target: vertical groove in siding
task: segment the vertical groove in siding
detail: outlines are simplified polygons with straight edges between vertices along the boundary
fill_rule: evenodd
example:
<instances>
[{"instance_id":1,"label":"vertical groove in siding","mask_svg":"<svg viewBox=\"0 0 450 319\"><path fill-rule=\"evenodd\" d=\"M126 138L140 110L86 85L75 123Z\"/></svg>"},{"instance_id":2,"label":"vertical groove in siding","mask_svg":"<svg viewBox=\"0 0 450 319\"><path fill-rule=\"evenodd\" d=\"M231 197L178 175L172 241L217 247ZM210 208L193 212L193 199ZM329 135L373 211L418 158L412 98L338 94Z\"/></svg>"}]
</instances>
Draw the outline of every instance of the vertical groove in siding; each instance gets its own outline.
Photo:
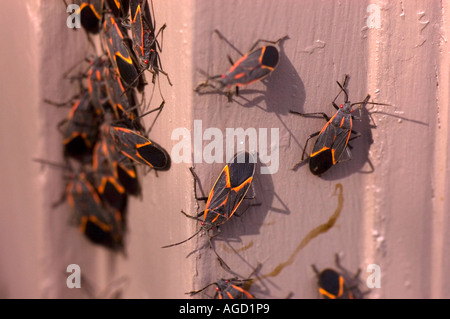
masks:
<instances>
[{"instance_id":1,"label":"vertical groove in siding","mask_svg":"<svg viewBox=\"0 0 450 319\"><path fill-rule=\"evenodd\" d=\"M444 265L448 264L444 259L446 255L444 253L447 249L445 239L448 229L448 224L449 202L448 196L449 186L449 155L448 140L450 136L449 118L450 92L450 63L448 38L450 27L449 17L450 4L446 1L441 1L441 21L442 25L439 31L442 34L439 40L440 46L439 58L435 70L438 85L436 95L437 108L438 112L436 119L437 123L437 128L435 134L435 143L433 173L434 182L433 207L432 241L431 268L433 270L430 275L431 281L431 292L430 294L432 298L448 298L449 296L445 289L445 285L448 280L444 277L448 270Z\"/></svg>"},{"instance_id":2,"label":"vertical groove in siding","mask_svg":"<svg viewBox=\"0 0 450 319\"><path fill-rule=\"evenodd\" d=\"M377 240L382 238L384 231L381 227L379 212L379 198L377 198L378 191L376 190L379 186L376 184L380 181L375 174L368 174L363 180L365 185L364 190L364 200L363 212L364 220L362 226L364 229L364 242L362 255L363 255L364 265L376 263L377 257L380 251L377 247ZM380 62L380 45L383 29L372 28L368 28L367 35L368 48L366 52L367 56L367 90L371 95L371 100L376 99L373 93L379 88L380 82L380 76L379 72ZM375 289L370 293L370 298L375 298L379 297L379 289ZM385 27L383 18L385 18L381 12L381 28ZM380 6L379 1L367 1ZM378 159L372 159L374 165L378 164ZM370 159L371 152L368 154Z\"/></svg>"}]
</instances>

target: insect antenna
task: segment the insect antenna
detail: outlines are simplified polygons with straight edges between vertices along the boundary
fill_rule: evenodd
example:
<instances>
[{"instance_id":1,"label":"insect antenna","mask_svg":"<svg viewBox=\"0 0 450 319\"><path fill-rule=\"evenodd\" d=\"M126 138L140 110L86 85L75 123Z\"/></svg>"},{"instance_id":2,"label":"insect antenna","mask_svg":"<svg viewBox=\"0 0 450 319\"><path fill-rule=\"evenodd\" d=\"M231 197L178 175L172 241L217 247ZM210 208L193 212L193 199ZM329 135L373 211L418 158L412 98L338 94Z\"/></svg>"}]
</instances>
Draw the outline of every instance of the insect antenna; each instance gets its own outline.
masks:
<instances>
[{"instance_id":1,"label":"insect antenna","mask_svg":"<svg viewBox=\"0 0 450 319\"><path fill-rule=\"evenodd\" d=\"M188 238L180 242L164 246L160 247L163 248L167 248L172 247L178 245L179 245L188 241L193 238L200 233L200 231L204 228L201 228L191 236Z\"/></svg>"}]
</instances>

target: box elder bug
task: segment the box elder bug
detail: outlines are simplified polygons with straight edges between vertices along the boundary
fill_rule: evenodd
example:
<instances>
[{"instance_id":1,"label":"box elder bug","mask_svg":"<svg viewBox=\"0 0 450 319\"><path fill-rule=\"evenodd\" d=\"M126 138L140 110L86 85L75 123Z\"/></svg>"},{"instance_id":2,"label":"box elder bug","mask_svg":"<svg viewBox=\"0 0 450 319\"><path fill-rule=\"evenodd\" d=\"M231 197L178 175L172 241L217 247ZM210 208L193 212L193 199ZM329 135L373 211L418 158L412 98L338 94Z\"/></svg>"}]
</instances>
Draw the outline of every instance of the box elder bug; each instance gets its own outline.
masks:
<instances>
[{"instance_id":1,"label":"box elder bug","mask_svg":"<svg viewBox=\"0 0 450 319\"><path fill-rule=\"evenodd\" d=\"M110 134L110 126L104 122L100 128L100 136L99 140L94 148L93 155L93 167L96 177L96 185L100 195L106 194L106 199L113 203L117 203L114 207L119 207L120 203L124 193L136 196L140 194L140 186L134 164L130 159L119 153Z\"/></svg>"},{"instance_id":2,"label":"box elder bug","mask_svg":"<svg viewBox=\"0 0 450 319\"><path fill-rule=\"evenodd\" d=\"M93 243L102 245L113 250L123 250L123 234L124 211L115 210L109 206L105 206L97 192L85 173L81 172L73 179L68 184L66 190L67 202L73 213L75 222L78 226L80 231Z\"/></svg>"},{"instance_id":3,"label":"box elder bug","mask_svg":"<svg viewBox=\"0 0 450 319\"><path fill-rule=\"evenodd\" d=\"M340 265L338 253L335 256L335 263L339 270L339 272L333 269L328 268L321 271L318 270L315 265L312 265L313 270L317 276L320 295L325 299L362 299L365 293L360 291L358 287L359 285L359 276L361 271L359 268L355 275L350 275L348 271Z\"/></svg>"},{"instance_id":4,"label":"box elder bug","mask_svg":"<svg viewBox=\"0 0 450 319\"><path fill-rule=\"evenodd\" d=\"M87 77L87 89L89 93L91 100L92 104L98 109L103 110L108 104L108 100L107 96L106 87L105 72L107 68L105 62L107 61L103 57L99 56L90 61L91 64L88 70Z\"/></svg>"},{"instance_id":5,"label":"box elder bug","mask_svg":"<svg viewBox=\"0 0 450 319\"><path fill-rule=\"evenodd\" d=\"M160 73L165 75L170 85L172 84L167 73L162 70L159 53L162 49L157 40L158 35L166 28L166 23L161 27L155 35L155 26L150 11L148 0L130 0L130 7L131 29L134 51L140 62L140 69L139 76L146 70L149 70L153 74L153 78L152 82L155 83L155 77Z\"/></svg>"},{"instance_id":6,"label":"box elder bug","mask_svg":"<svg viewBox=\"0 0 450 319\"><path fill-rule=\"evenodd\" d=\"M104 44L106 44L106 51L114 69L117 70L125 84L129 87L126 88L136 87L141 92L147 83L143 74L139 74L139 68L137 58L131 47L131 39L127 37L127 33L123 26L118 23L114 18L112 14L107 14L105 20L103 27L104 31L102 34Z\"/></svg>"},{"instance_id":7,"label":"box elder bug","mask_svg":"<svg viewBox=\"0 0 450 319\"><path fill-rule=\"evenodd\" d=\"M106 0L108 7L113 13L117 18L124 18L128 15L129 9L129 0Z\"/></svg>"},{"instance_id":8,"label":"box elder bug","mask_svg":"<svg viewBox=\"0 0 450 319\"><path fill-rule=\"evenodd\" d=\"M125 186L120 181L118 173L118 163L117 159L119 155L116 150L108 129L107 124L103 124L100 129L100 135L99 140L96 144L93 151L93 158L92 165L94 178L93 179L94 185L102 200L104 202L116 209L123 211L126 207L128 198Z\"/></svg>"},{"instance_id":9,"label":"box elder bug","mask_svg":"<svg viewBox=\"0 0 450 319\"><path fill-rule=\"evenodd\" d=\"M101 245L114 251L123 251L123 241L125 230L125 209L121 210L116 209L102 201L102 199L94 186L95 183L91 167L87 165L82 166L78 171L74 171L71 166L59 164L39 159L34 159L34 161L44 164L63 169L71 173L65 176L68 180L66 187L59 201L53 204L53 208L66 201L72 212L72 223L76 225L81 233L85 235L88 240L95 244Z\"/></svg>"},{"instance_id":10,"label":"box elder bug","mask_svg":"<svg viewBox=\"0 0 450 319\"><path fill-rule=\"evenodd\" d=\"M195 295L203 291L212 285L216 285L216 291L215 298L222 299L256 299L253 295L243 288L243 284L252 279L240 280L237 278L232 278L228 279L220 279L215 282L210 284L199 290L189 292L188 294L191 296Z\"/></svg>"},{"instance_id":11,"label":"box elder bug","mask_svg":"<svg viewBox=\"0 0 450 319\"><path fill-rule=\"evenodd\" d=\"M306 117L311 116L316 116L320 115L326 119L327 123L321 130L312 134L307 138L303 152L301 161L292 168L295 169L306 160L309 160L309 167L311 172L315 175L320 175L324 173L334 165L340 162L351 159L351 155L349 141L361 136L360 134L352 130L352 119L360 119L352 115L354 105L358 105L362 106L367 104L380 105L389 105L387 104L369 102L370 94L362 101L353 103L348 100L348 94L345 87L348 77L346 74L343 84L336 82L340 88L339 93L332 102L333 106L337 111L331 118L323 112L307 113L301 113L291 110L290 113ZM305 157L306 148L310 139L318 136L309 157ZM344 104L337 105L335 102L342 91L345 96ZM345 152L347 159L341 158ZM354 136L350 137L353 132Z\"/></svg>"},{"instance_id":12,"label":"box elder bug","mask_svg":"<svg viewBox=\"0 0 450 319\"><path fill-rule=\"evenodd\" d=\"M203 230L207 232L212 229L221 225L228 221L236 211L245 197L252 184L256 163L255 157L247 152L239 152L227 163L220 174L208 196L204 211L196 216L192 216L182 212L186 216L201 221L201 228L190 237L180 242L173 244L161 247L166 248L181 244L193 238ZM190 170L194 177L194 192L196 192L196 183L198 178L191 167ZM214 249L214 251L220 262L224 264L223 261ZM211 237L208 236L211 248ZM203 214L203 220L198 218ZM207 198L199 198L195 195L198 200Z\"/></svg>"},{"instance_id":13,"label":"box elder bug","mask_svg":"<svg viewBox=\"0 0 450 319\"><path fill-rule=\"evenodd\" d=\"M138 103L135 89L126 91L119 75L113 68L105 69L105 74L107 98L113 115L113 120L123 122L135 126L139 130L145 130L138 116Z\"/></svg>"},{"instance_id":14,"label":"box elder bug","mask_svg":"<svg viewBox=\"0 0 450 319\"><path fill-rule=\"evenodd\" d=\"M254 280L255 279L251 279L254 273L258 270L260 265L258 265L246 279L238 279L238 277L235 277L227 279L220 279L210 284L199 290L192 291L187 293L191 296L195 295L203 291L209 287L215 285L216 294L215 294L214 298L223 299L253 299L255 298L252 294L247 291ZM224 268L225 270L229 271L228 269Z\"/></svg>"},{"instance_id":15,"label":"box elder bug","mask_svg":"<svg viewBox=\"0 0 450 319\"><path fill-rule=\"evenodd\" d=\"M104 6L104 0L81 0L76 1L79 6L79 10L75 13L80 14L80 23L87 33L98 34L101 28L101 23L103 18Z\"/></svg>"},{"instance_id":16,"label":"box elder bug","mask_svg":"<svg viewBox=\"0 0 450 319\"><path fill-rule=\"evenodd\" d=\"M59 127L66 123L66 127L63 131L63 144L65 156L71 157L83 162L90 155L98 137L98 131L101 115L101 109L97 109L92 103L88 91L83 91L80 98L75 101L66 120L62 121L58 126Z\"/></svg>"},{"instance_id":17,"label":"box elder bug","mask_svg":"<svg viewBox=\"0 0 450 319\"><path fill-rule=\"evenodd\" d=\"M166 150L154 142L150 140L136 131L126 127L111 125L110 128L110 133L115 143L116 147L121 153L134 161L148 166L156 170L168 170L171 165L170 157Z\"/></svg>"},{"instance_id":18,"label":"box elder bug","mask_svg":"<svg viewBox=\"0 0 450 319\"><path fill-rule=\"evenodd\" d=\"M227 91L226 94L230 102L232 100L233 88L234 88L236 96L239 95L239 87L245 86L265 78L273 72L279 63L279 50L274 46L281 41L287 39L287 35L275 41L272 41L260 39L256 41L247 54L244 55L238 51L242 56L235 64L228 55L228 58L232 66L226 73L208 77L206 81L200 82L194 90L199 93L203 87L210 87L220 92L222 92L226 87ZM260 42L265 42L273 45L268 45L255 49ZM219 37L229 43L218 30L215 30Z\"/></svg>"}]
</instances>

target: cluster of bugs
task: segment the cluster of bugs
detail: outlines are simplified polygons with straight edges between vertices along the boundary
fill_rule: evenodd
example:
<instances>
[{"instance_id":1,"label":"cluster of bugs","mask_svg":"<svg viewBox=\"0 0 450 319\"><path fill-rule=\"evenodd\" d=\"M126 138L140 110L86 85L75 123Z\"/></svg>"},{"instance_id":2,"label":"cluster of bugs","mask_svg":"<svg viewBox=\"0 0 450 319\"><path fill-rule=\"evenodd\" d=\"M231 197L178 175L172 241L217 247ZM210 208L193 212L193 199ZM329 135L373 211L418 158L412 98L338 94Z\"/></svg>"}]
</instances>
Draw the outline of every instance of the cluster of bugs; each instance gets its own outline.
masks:
<instances>
[{"instance_id":1,"label":"cluster of bugs","mask_svg":"<svg viewBox=\"0 0 450 319\"><path fill-rule=\"evenodd\" d=\"M167 150L148 138L150 129L145 128L142 118L156 111L156 120L164 105L164 100L158 107L151 109L145 105L144 90L148 84L145 71L152 75L151 82L154 86L159 75L163 74L171 86L168 74L162 69L158 36L164 30L165 24L157 30L154 23L151 2L144 0L80 0L74 2L79 5L78 13L83 27L90 39L97 36L102 48L101 54L86 59L89 65L87 71L75 77L79 82L79 92L71 104L69 115L58 127L63 135L64 158L69 162L70 177L63 197L72 209L75 223L86 237L94 243L102 245L115 251L123 250L126 230L126 215L128 196L141 196L141 187L138 179L137 164L156 170L169 170L171 163ZM195 198L206 202L205 209L197 215L183 214L202 223L200 229L186 239L162 247L167 248L182 244L203 232L208 233L209 246L213 248L211 232L227 222L238 210L244 200L255 198L248 195L255 175L256 159L253 154L244 151L238 153L226 163L216 180L208 196L197 197L198 178L193 168L189 169L193 177ZM331 118L323 112L309 113L289 112L304 117L323 117L327 122L321 130L308 136L301 159L293 169L308 161L311 173L320 176L340 162L351 159L350 141L360 136L352 127L354 106L362 107L368 104L387 105L370 101L370 95L360 102L350 102L346 88L348 78L347 74L342 83L338 81L339 92L331 103L337 111ZM240 88L265 79L277 68L280 60L280 52L276 45L289 38L285 36L275 41L258 39L248 52L235 62L228 56L231 68L223 74L208 76L193 89L199 94L212 93L224 94L229 102L239 95ZM355 298L362 296L353 283L357 281L359 272L351 278L335 257L338 271L330 269L320 271L313 265L313 269L318 279L319 292L323 297L332 299ZM245 287L251 279L219 279L201 289L189 292L188 295L195 295L212 286L216 287L216 297L223 299L255 298ZM213 249L221 265L229 271L228 266L218 253ZM306 152L308 142L316 137L311 153ZM336 101L342 93L345 98L344 104L337 105ZM220 38L224 39L219 30L214 31Z\"/></svg>"},{"instance_id":2,"label":"cluster of bugs","mask_svg":"<svg viewBox=\"0 0 450 319\"><path fill-rule=\"evenodd\" d=\"M124 239L126 232L126 215L129 196L140 197L142 192L137 169L137 165L156 170L168 170L171 165L170 157L166 150L148 137L151 128L145 129L142 118L150 113L157 112L155 120L164 107L164 99L160 106L149 111L145 103L143 90L147 84L144 71L149 71L152 75L152 84L160 73L165 73L162 69L159 55L160 51L149 3L145 0L131 0L117 1L92 0L88 1L75 1L79 8L76 13L80 16L81 24L94 47L94 36L101 42L101 53L85 59L88 64L87 70L69 78L79 83L79 93L67 103L46 102L59 106L72 105L67 118L57 126L63 136L63 152L67 164L61 165L70 172L63 198L72 210L74 223L85 236L92 242L115 251L124 251Z\"/></svg>"},{"instance_id":3,"label":"cluster of bugs","mask_svg":"<svg viewBox=\"0 0 450 319\"><path fill-rule=\"evenodd\" d=\"M290 113L306 117L323 117L326 121L325 126L319 131L312 134L307 138L301 160L292 169L294 170L303 163L308 162L311 173L320 176L337 164L351 159L351 155L349 142L362 135L353 130L352 119L360 119L353 115L354 106L361 108L367 104L382 105L388 104L369 102L370 94L361 102L350 102L346 88L349 76L345 75L343 82L336 81L340 90L331 103L337 112L331 117L322 112L310 113L301 113L291 110ZM236 212L241 202L245 199L252 182L255 169L254 160L248 152L238 154L228 162L220 174L210 192L208 197L198 198L196 190L196 183L198 178L191 167L191 171L195 181L194 188L196 199L206 201L205 210L195 217L182 212L187 217L202 221L200 229L190 237L180 242L162 247L166 248L181 244L193 238L202 231L209 231L228 221ZM231 67L228 71L220 75L208 76L206 80L200 82L194 90L200 94L211 93L224 94L230 103L234 96L239 96L239 88L264 79L272 73L279 63L280 53L275 45L289 37L285 36L275 41L257 40L246 55L241 53L241 57L236 63L228 56ZM363 294L358 290L359 278L359 272L353 277L341 266L336 254L336 265L339 270L327 269L320 272L313 266L314 271L318 279L319 293L323 298L334 299L345 299L362 298ZM243 288L250 279L230 278L232 279L221 279L189 294L193 295L203 291L210 286L216 286L216 297L232 299L255 297ZM306 156L307 144L312 138L316 138L312 151ZM336 101L343 92L344 103L337 106ZM214 250L221 265L229 269L225 262ZM214 31L220 38L224 39L219 30ZM268 44L257 48L261 41ZM238 162L238 156L246 159ZM212 248L211 237L207 237ZM203 219L198 218L203 215Z\"/></svg>"},{"instance_id":4,"label":"cluster of bugs","mask_svg":"<svg viewBox=\"0 0 450 319\"><path fill-rule=\"evenodd\" d=\"M208 197L197 197L197 187L198 177L193 168L189 168L194 178L194 191L196 200L201 200L206 202L205 210L196 216L189 215L182 211L185 216L200 221L201 225L200 229L188 238L180 242L164 246L162 248L172 247L183 243L193 238L202 231L208 233L217 228L225 223L235 214L241 203L245 199L248 192L252 185L254 173L255 173L256 159L251 153L245 152L239 152L228 162L222 170L210 192ZM217 290L217 296L221 299L235 299L247 297L254 299L252 295L241 287L245 280L240 280L236 278L230 279L221 279L213 283L198 291L189 293L191 296L202 291L210 286L215 285ZM226 270L230 270L228 266L213 248L213 250L220 263ZM212 237L208 236L210 246L213 247L211 241ZM203 219L199 218L203 215Z\"/></svg>"}]
</instances>

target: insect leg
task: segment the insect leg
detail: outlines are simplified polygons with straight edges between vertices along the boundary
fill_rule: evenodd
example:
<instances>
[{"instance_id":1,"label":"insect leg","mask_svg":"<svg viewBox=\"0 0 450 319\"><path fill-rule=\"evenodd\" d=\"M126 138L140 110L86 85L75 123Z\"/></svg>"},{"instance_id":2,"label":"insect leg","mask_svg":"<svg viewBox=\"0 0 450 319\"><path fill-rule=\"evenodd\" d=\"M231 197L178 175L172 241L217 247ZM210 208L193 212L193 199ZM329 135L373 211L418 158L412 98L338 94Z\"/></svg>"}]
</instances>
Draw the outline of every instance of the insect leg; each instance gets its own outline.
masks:
<instances>
[{"instance_id":1,"label":"insect leg","mask_svg":"<svg viewBox=\"0 0 450 319\"><path fill-rule=\"evenodd\" d=\"M195 197L197 201L207 201L208 197L204 196L200 197L197 196L197 181L199 181L199 179L193 168L194 167L190 167L191 174L193 175L194 181L194 191Z\"/></svg>"},{"instance_id":2,"label":"insect leg","mask_svg":"<svg viewBox=\"0 0 450 319\"><path fill-rule=\"evenodd\" d=\"M260 206L263 204L261 203L251 203L249 204L248 204L244 211L238 214L236 211L234 214L234 216L239 217L240 217L250 208L248 207L256 206Z\"/></svg>"},{"instance_id":3,"label":"insect leg","mask_svg":"<svg viewBox=\"0 0 450 319\"><path fill-rule=\"evenodd\" d=\"M303 148L302 156L301 160L292 167L291 170L295 170L301 165L305 163L305 161L309 159L309 156L305 158L305 155L308 143L310 139L320 134L320 131L319 131L312 134L307 138L304 149Z\"/></svg>"},{"instance_id":4,"label":"insect leg","mask_svg":"<svg viewBox=\"0 0 450 319\"><path fill-rule=\"evenodd\" d=\"M328 122L330 119L330 117L326 114L323 112L304 113L299 112L290 110L289 112L293 114L295 114L304 117L323 117Z\"/></svg>"},{"instance_id":5,"label":"insect leg","mask_svg":"<svg viewBox=\"0 0 450 319\"><path fill-rule=\"evenodd\" d=\"M214 32L218 35L220 39L227 43L228 45L242 56L245 55L239 50L232 44L231 43L225 36L223 36L219 30L215 29Z\"/></svg>"}]
</instances>

